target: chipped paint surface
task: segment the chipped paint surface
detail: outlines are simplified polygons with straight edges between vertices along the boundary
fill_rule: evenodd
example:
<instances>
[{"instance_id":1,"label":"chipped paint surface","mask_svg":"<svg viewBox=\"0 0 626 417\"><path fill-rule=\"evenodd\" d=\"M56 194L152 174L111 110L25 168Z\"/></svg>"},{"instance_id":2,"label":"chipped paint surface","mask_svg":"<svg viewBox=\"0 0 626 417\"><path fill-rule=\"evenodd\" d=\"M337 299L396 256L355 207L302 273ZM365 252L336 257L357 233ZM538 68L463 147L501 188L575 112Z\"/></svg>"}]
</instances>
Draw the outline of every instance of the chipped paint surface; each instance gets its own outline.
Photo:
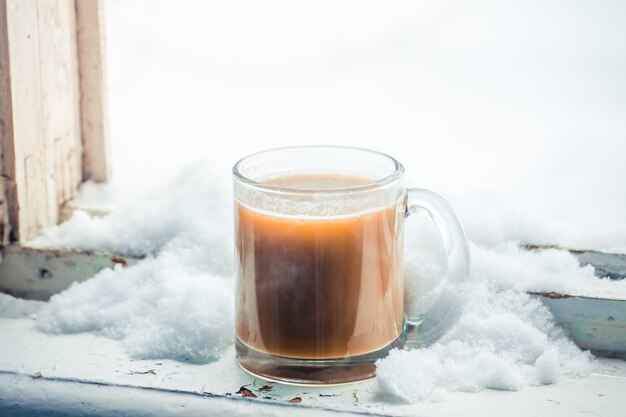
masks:
<instances>
[{"instance_id":1,"label":"chipped paint surface","mask_svg":"<svg viewBox=\"0 0 626 417\"><path fill-rule=\"evenodd\" d=\"M203 409L209 411L225 401L232 401L236 410L246 410L246 415L267 414L283 416L316 415L328 415L328 410L353 414L396 416L426 415L431 416L525 416L530 414L555 416L596 415L605 417L622 416L626 403L626 361L603 359L598 361L598 373L579 379L560 379L556 385L529 387L517 392L508 392L488 390L477 393L448 393L438 401L430 401L409 405L380 391L374 380L356 384L322 388L289 386L255 379L236 366L234 349L229 349L221 359L213 363L200 365L164 360L131 360L117 341L87 333L70 335L46 335L33 330L31 319L0 319L0 333L2 337L0 361L0 376L12 375L27 378L21 383L67 385L67 402L76 396L76 389L86 393L94 385L106 388L111 395L124 395L131 389L137 390L129 409L141 407L140 398L147 392L154 393L150 401L159 403L159 397L171 402L178 398L181 403L194 406L198 416ZM189 415L190 409L182 410L180 414L174 414L173 408L161 410L168 415ZM7 401L11 399L10 389L3 394ZM85 415L94 410L85 408ZM21 394L28 387L22 387Z\"/></svg>"},{"instance_id":2,"label":"chipped paint surface","mask_svg":"<svg viewBox=\"0 0 626 417\"><path fill-rule=\"evenodd\" d=\"M91 277L101 270L119 265L125 267L137 263L139 259L116 254L54 249L32 248L24 246L10 245L2 248L2 258L0 264L0 292L5 292L23 298L42 300L48 300L50 296L67 288L74 282L81 282Z\"/></svg>"},{"instance_id":3,"label":"chipped paint surface","mask_svg":"<svg viewBox=\"0 0 626 417\"><path fill-rule=\"evenodd\" d=\"M550 309L558 324L565 328L572 339L580 348L592 350L595 354L603 356L626 358L626 300L580 296L551 292L530 293L537 297ZM561 249L567 250L578 258L580 265L593 265L597 277L607 277L614 280L620 280L626 278L626 254L611 254L590 250L566 248L549 245L536 245L526 244L525 248L530 250Z\"/></svg>"},{"instance_id":4,"label":"chipped paint surface","mask_svg":"<svg viewBox=\"0 0 626 417\"><path fill-rule=\"evenodd\" d=\"M539 295L543 297L554 299L560 299L569 298L572 296L555 292L544 292L542 293L530 293L534 295Z\"/></svg>"},{"instance_id":5,"label":"chipped paint surface","mask_svg":"<svg viewBox=\"0 0 626 417\"><path fill-rule=\"evenodd\" d=\"M550 293L540 293L532 295L539 298L549 308L558 323L565 328L572 339L580 348L592 350L596 355L626 358L626 300L617 300L572 296Z\"/></svg>"}]
</instances>

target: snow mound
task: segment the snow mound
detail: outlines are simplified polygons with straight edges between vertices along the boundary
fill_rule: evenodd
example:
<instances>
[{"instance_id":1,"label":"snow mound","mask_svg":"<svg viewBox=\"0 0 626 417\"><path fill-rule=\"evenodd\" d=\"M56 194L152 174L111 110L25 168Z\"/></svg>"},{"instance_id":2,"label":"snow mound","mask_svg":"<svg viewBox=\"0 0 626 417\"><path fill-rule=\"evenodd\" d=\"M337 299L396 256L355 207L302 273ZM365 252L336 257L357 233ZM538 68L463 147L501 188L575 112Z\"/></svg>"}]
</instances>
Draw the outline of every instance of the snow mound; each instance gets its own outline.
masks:
<instances>
[{"instance_id":1,"label":"snow mound","mask_svg":"<svg viewBox=\"0 0 626 417\"><path fill-rule=\"evenodd\" d=\"M585 375L592 370L592 356L587 352L581 352L554 323L551 314L540 302L521 292L509 290L496 290L482 283L464 289L465 308L459 320L443 338L428 348L405 350L394 349L388 357L377 362L377 377L380 388L409 402L439 397L446 392L455 391L475 392L487 388L506 390L518 390L527 385L551 384L561 375Z\"/></svg>"},{"instance_id":2,"label":"snow mound","mask_svg":"<svg viewBox=\"0 0 626 417\"><path fill-rule=\"evenodd\" d=\"M232 342L233 315L232 250L232 223L229 193L218 184L208 162L204 161L189 167L158 193L149 195L103 218L92 218L79 211L67 222L49 232L39 243L76 249L109 250L139 255L148 254L147 258L130 267L104 270L88 281L74 284L64 292L56 295L40 310L37 320L38 329L51 333L97 332L121 340L131 355L138 358L167 358L196 362L204 362L218 358L223 349Z\"/></svg>"},{"instance_id":3,"label":"snow mound","mask_svg":"<svg viewBox=\"0 0 626 417\"><path fill-rule=\"evenodd\" d=\"M209 161L202 161L189 167L160 189L102 218L93 218L79 212L66 223L50 231L39 243L76 249L107 250L147 256L135 266L104 270L88 281L74 284L67 290L54 296L37 314L37 327L49 333L95 332L120 339L131 355L138 358L167 358L201 363L217 359L233 338L233 225L231 191ZM504 242L488 247L472 244L472 274L467 282L450 283L447 290L461 301L460 315L446 334L431 346L423 349L395 351L376 365L380 388L409 401L417 401L450 391L476 391L486 388L516 390L528 384L550 384L563 375L585 375L593 367L592 357L572 344L556 325L549 311L537 300L527 295L526 291L556 291L573 293L626 294L626 282L597 279L591 266L581 267L573 255L560 250L530 251L520 249L518 242ZM446 267L440 239L432 223L425 217L416 216L407 222L406 259L408 311L418 314L426 310L438 296L446 296L438 282Z\"/></svg>"},{"instance_id":4,"label":"snow mound","mask_svg":"<svg viewBox=\"0 0 626 417\"><path fill-rule=\"evenodd\" d=\"M588 374L593 367L592 355L576 347L555 323L552 314L537 298L532 298L527 292L555 291L574 294L626 296L626 282L596 278L593 266L581 267L574 255L562 250L527 251L514 242L504 242L490 249L470 243L471 257L471 277L465 282L450 283L448 291L433 294L428 291L445 269L445 258L441 251L441 243L432 226L418 219L418 230L407 224L407 244L410 249L405 261L408 292L413 295L406 301L410 310L423 311L422 304L432 304L432 297L453 297L462 307L457 320L443 337L428 348L392 351L388 357L377 362L377 377L380 388L409 402L439 398L447 392L458 391L474 392L487 388L517 391L526 385L552 384L562 375L576 376ZM419 293L431 294L425 297Z\"/></svg>"},{"instance_id":5,"label":"snow mound","mask_svg":"<svg viewBox=\"0 0 626 417\"><path fill-rule=\"evenodd\" d=\"M0 318L28 318L34 316L44 304L43 302L39 301L18 299L6 294L0 293Z\"/></svg>"}]
</instances>

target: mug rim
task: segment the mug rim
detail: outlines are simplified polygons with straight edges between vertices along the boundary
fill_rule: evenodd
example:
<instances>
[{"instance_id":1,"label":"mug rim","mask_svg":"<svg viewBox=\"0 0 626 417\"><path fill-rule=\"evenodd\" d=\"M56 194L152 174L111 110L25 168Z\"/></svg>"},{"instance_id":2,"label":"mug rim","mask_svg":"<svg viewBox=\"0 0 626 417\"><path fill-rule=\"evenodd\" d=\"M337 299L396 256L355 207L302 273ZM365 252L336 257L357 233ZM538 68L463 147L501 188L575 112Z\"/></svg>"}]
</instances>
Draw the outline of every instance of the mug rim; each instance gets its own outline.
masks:
<instances>
[{"instance_id":1,"label":"mug rim","mask_svg":"<svg viewBox=\"0 0 626 417\"><path fill-rule=\"evenodd\" d=\"M397 160L389 155L382 152L366 148L336 145L299 145L295 146L279 147L264 150L247 155L237 161L232 168L233 177L237 180L247 185L269 191L288 193L305 194L333 193L346 193L376 189L393 182L402 177L404 170L403 165ZM252 158L281 151L292 150L304 150L306 149L313 149L318 150L323 149L356 151L365 152L383 157L392 162L395 167L394 171L388 175L380 179L364 184L332 189L305 189L293 187L286 187L264 183L247 177L241 173L239 168L241 164Z\"/></svg>"}]
</instances>

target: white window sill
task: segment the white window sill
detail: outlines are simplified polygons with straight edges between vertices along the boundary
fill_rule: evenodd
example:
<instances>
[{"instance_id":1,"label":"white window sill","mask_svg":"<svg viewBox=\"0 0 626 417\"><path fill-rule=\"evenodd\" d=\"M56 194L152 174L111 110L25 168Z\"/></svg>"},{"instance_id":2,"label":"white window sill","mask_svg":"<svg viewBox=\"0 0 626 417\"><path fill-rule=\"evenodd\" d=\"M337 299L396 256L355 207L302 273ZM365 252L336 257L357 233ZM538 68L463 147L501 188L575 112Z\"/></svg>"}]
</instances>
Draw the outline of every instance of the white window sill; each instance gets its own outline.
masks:
<instances>
[{"instance_id":1,"label":"white window sill","mask_svg":"<svg viewBox=\"0 0 626 417\"><path fill-rule=\"evenodd\" d=\"M454 416L517 416L536 415L569 416L581 414L621 416L626 405L626 362L612 359L598 359L600 371L584 378L562 378L554 385L525 388L518 392L487 390L477 393L449 393L442 402L425 402L409 405L379 392L375 381L330 388L301 388L271 384L272 390L258 392L264 382L255 380L237 367L232 347L218 362L204 365L194 365L165 360L131 360L117 341L87 333L70 335L46 335L33 329L34 321L29 319L0 319L1 350L0 361L0 411L36 411L45 415L58 413L144 415L256 415L268 413L275 415L323 416L342 411L359 414ZM245 384L258 398L244 398L236 392ZM288 401L296 397L303 399L298 405Z\"/></svg>"}]
</instances>

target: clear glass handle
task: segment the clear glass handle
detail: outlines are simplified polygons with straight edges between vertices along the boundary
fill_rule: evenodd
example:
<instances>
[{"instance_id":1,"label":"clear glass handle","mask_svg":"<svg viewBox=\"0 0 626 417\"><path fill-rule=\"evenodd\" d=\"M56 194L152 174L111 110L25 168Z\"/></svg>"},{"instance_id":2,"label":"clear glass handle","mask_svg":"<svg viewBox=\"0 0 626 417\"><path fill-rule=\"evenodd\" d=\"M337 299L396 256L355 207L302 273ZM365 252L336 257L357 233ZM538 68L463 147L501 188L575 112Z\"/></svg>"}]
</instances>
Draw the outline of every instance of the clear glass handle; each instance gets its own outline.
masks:
<instances>
[{"instance_id":1,"label":"clear glass handle","mask_svg":"<svg viewBox=\"0 0 626 417\"><path fill-rule=\"evenodd\" d=\"M440 285L443 289L427 312L419 315L406 317L405 347L423 347L431 344L438 339L455 321L461 308L460 298L449 287L446 283L463 281L469 276L470 262L468 244L460 223L450 206L441 196L429 190L413 188L407 190L405 218L420 210L424 210L434 222L442 238L447 256L447 270L440 278Z\"/></svg>"}]
</instances>

